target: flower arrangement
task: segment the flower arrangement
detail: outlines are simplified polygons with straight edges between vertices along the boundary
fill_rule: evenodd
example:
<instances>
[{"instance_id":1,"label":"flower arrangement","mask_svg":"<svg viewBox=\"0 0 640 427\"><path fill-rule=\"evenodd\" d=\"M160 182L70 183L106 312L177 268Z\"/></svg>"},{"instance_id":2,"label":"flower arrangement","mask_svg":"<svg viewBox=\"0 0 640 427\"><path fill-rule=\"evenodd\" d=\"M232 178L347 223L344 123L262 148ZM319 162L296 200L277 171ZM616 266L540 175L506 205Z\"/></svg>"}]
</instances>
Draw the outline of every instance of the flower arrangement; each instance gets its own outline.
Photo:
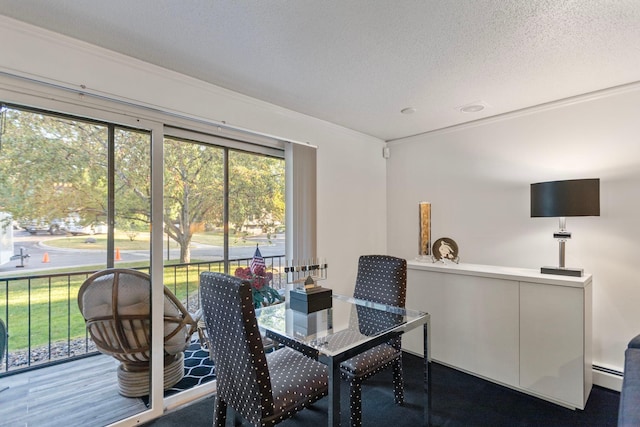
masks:
<instances>
[{"instance_id":1,"label":"flower arrangement","mask_svg":"<svg viewBox=\"0 0 640 427\"><path fill-rule=\"evenodd\" d=\"M267 272L265 266L254 266L253 271L251 267L238 267L235 271L235 276L247 281L251 284L254 306L256 308L272 304L283 301L285 299L279 294L280 293L269 285L273 278L273 273Z\"/></svg>"}]
</instances>

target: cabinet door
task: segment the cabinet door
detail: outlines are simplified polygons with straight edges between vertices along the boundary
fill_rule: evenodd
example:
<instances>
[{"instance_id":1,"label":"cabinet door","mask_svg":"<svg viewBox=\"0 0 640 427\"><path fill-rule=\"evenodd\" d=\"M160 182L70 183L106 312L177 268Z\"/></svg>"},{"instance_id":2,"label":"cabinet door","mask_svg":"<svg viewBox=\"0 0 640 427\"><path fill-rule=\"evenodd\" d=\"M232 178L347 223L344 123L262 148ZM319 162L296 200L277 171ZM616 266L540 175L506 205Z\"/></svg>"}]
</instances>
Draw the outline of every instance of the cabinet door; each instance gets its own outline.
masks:
<instances>
[{"instance_id":1,"label":"cabinet door","mask_svg":"<svg viewBox=\"0 0 640 427\"><path fill-rule=\"evenodd\" d=\"M521 363L520 386L535 393L552 398L579 408L584 408L584 380L585 364L584 341L584 289L578 288L520 282L521 317L520 356Z\"/></svg>"},{"instance_id":2,"label":"cabinet door","mask_svg":"<svg viewBox=\"0 0 640 427\"><path fill-rule=\"evenodd\" d=\"M518 336L518 282L514 281L465 275L408 270L407 307L428 312L431 316L431 357L436 361L509 385L518 386L519 341ZM402 338L405 349L419 354L423 352L421 331L412 331Z\"/></svg>"}]
</instances>

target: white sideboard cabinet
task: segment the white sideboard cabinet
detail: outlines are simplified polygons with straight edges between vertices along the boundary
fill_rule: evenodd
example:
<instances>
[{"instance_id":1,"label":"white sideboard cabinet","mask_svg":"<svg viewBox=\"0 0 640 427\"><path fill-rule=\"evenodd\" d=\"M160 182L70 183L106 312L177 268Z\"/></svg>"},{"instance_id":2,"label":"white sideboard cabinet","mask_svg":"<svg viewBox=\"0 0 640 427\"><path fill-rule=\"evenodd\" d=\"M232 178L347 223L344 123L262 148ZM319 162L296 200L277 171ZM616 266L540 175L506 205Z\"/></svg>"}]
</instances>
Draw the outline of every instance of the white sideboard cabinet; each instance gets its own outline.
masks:
<instances>
[{"instance_id":1,"label":"white sideboard cabinet","mask_svg":"<svg viewBox=\"0 0 640 427\"><path fill-rule=\"evenodd\" d=\"M591 333L592 276L576 277L542 274L535 270L471 264L450 264L408 261L407 308L425 311L431 315L430 334L430 355L432 360L567 407L584 409L592 384ZM423 355L423 334L412 330L403 337L403 349L415 354Z\"/></svg>"}]
</instances>

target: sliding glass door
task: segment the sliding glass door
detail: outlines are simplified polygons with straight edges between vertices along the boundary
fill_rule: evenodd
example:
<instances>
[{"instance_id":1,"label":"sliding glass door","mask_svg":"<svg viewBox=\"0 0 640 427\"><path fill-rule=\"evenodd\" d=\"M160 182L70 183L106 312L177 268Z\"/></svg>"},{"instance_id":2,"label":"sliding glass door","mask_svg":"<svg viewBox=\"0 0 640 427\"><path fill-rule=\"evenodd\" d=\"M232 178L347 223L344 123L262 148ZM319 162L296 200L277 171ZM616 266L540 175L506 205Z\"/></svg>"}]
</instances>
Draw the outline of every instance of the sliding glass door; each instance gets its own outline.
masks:
<instances>
[{"instance_id":1,"label":"sliding glass door","mask_svg":"<svg viewBox=\"0 0 640 427\"><path fill-rule=\"evenodd\" d=\"M92 340L78 306L79 287L92 273L109 268L128 268L151 274L153 290L148 296L158 320L152 328L158 335L162 333L163 292L171 292L190 314L199 310L198 288L200 271L221 271L233 274L240 268L247 268L256 254L261 252L273 289L284 288L285 244L285 164L282 144L262 144L164 126L158 123L56 101L40 100L49 110L18 105L13 98L1 105L0 128L0 315L10 331L6 354L0 357L0 387L9 386L8 393L21 391L20 383L41 382L39 390L58 390L44 395L22 394L22 398L0 407L0 419L18 423L38 424L53 416L72 424L105 425L129 418L149 419L149 408L158 415L162 409L162 398L176 404L210 392L215 372L209 360L203 370L191 369L197 356L208 360L208 353L201 350L198 333L193 335L184 354L184 378L157 395L122 396L116 360ZM148 371L157 384L162 384L163 340L161 336L152 355L158 363ZM43 411L29 411L35 401L43 402ZM185 393L180 392L201 385L200 391ZM4 93L0 82L0 104ZM111 306L112 300L107 298L104 306Z\"/></svg>"},{"instance_id":2,"label":"sliding glass door","mask_svg":"<svg viewBox=\"0 0 640 427\"><path fill-rule=\"evenodd\" d=\"M45 424L52 419L64 420L65 424L108 424L147 410L143 400L119 395L115 358L97 352L97 345L86 332L85 321L78 307L78 290L91 273L110 267L124 267L148 270L150 263L150 132L80 117L7 104L2 106L0 121L0 209L3 220L2 226L9 239L9 256L2 258L0 265L0 316L7 325L9 336L6 354L0 357L0 389L5 383L9 387L4 393L13 403L0 408L0 418L11 423L32 425ZM102 315L106 315L112 301L100 301ZM108 405L109 410L101 411L95 406ZM33 410L35 401L42 410Z\"/></svg>"},{"instance_id":3,"label":"sliding glass door","mask_svg":"<svg viewBox=\"0 0 640 427\"><path fill-rule=\"evenodd\" d=\"M165 263L175 266L176 274L183 277L183 284L174 290L188 302L190 311L199 308L197 297L197 275L189 272L207 270L227 272L233 274L238 267L246 267L259 247L270 271L276 272L276 281L280 280L280 273L284 266L285 245L284 212L284 160L280 157L240 150L226 146L227 140L200 134L192 133L189 138L165 137L164 149L164 225L166 244L164 254ZM173 286L165 279L167 286Z\"/></svg>"}]
</instances>

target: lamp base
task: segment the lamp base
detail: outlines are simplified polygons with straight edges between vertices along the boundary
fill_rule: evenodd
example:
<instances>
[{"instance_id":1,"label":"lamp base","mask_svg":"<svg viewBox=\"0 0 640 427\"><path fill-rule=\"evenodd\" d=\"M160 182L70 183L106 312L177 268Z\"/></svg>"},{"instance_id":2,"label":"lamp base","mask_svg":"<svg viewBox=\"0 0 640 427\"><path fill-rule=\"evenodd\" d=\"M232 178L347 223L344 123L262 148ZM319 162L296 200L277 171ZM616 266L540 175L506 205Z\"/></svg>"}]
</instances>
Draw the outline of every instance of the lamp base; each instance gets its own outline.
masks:
<instances>
[{"instance_id":1,"label":"lamp base","mask_svg":"<svg viewBox=\"0 0 640 427\"><path fill-rule=\"evenodd\" d=\"M583 269L570 268L558 267L541 267L540 274L549 274L569 276L578 277L583 277Z\"/></svg>"}]
</instances>

